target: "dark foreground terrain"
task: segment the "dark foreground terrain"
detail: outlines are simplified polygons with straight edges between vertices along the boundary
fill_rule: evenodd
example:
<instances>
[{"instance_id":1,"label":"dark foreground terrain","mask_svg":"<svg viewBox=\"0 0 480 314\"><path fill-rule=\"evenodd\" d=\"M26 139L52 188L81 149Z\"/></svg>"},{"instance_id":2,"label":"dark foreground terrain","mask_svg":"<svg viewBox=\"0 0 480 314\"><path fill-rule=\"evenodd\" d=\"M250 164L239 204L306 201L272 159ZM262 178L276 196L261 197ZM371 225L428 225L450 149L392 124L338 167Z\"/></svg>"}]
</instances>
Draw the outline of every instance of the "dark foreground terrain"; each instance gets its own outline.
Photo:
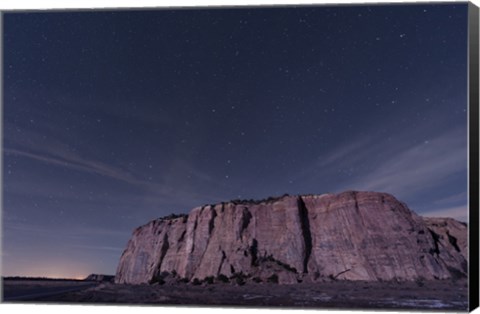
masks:
<instances>
[{"instance_id":1,"label":"dark foreground terrain","mask_svg":"<svg viewBox=\"0 0 480 314\"><path fill-rule=\"evenodd\" d=\"M309 308L363 308L386 309L420 309L466 311L468 306L468 295L466 281L440 281L408 282L398 283L333 281L321 283L304 283L293 285L281 285L273 283L248 283L241 285L230 283L219 283L194 285L190 283L181 283L158 285L124 285L108 283L85 283L77 282L66 288L78 289L49 295L33 295L10 301L11 302L109 304L121 303L126 304L199 305L266 307ZM6 281L4 285L4 294L12 296L12 291L22 289L19 285L24 283ZM45 282L44 291L52 288L53 283ZM64 288L67 283L60 283ZM3 302L9 302L7 297Z\"/></svg>"},{"instance_id":2,"label":"dark foreground terrain","mask_svg":"<svg viewBox=\"0 0 480 314\"><path fill-rule=\"evenodd\" d=\"M5 302L13 301L36 300L41 298L54 296L55 297L60 297L69 292L80 291L97 286L97 282L78 280L65 280L61 279L57 280L47 279L36 279L3 279L2 282L2 301Z\"/></svg>"}]
</instances>

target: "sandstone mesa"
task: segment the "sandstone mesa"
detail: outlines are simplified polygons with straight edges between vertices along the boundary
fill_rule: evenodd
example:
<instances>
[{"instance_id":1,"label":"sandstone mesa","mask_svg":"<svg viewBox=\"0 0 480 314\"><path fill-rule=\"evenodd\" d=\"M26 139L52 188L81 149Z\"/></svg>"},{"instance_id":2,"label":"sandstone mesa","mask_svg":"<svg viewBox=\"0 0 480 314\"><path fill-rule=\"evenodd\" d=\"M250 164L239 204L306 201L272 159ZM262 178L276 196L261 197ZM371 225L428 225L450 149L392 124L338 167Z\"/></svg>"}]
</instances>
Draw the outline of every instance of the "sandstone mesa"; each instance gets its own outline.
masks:
<instances>
[{"instance_id":1,"label":"sandstone mesa","mask_svg":"<svg viewBox=\"0 0 480 314\"><path fill-rule=\"evenodd\" d=\"M120 259L115 278L116 283L140 284L149 282L163 272L175 273L180 277L190 280L201 279L222 274L228 277L240 273L264 279L276 274L280 283L314 282L328 280L363 280L367 281L453 279L467 277L467 225L450 218L425 218L418 215L391 195L385 193L348 191L338 194L291 196L287 195L260 201L233 201L194 208L189 214L154 220L136 229Z\"/></svg>"}]
</instances>

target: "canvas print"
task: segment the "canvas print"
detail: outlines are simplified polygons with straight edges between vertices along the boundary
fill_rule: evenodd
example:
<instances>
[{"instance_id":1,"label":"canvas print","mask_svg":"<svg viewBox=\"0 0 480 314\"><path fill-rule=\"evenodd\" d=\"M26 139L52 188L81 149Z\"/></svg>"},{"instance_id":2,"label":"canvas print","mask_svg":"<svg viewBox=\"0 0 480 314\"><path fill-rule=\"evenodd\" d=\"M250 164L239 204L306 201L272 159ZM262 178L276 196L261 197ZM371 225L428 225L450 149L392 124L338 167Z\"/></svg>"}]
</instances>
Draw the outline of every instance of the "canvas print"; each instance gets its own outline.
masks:
<instances>
[{"instance_id":1,"label":"canvas print","mask_svg":"<svg viewBox=\"0 0 480 314\"><path fill-rule=\"evenodd\" d=\"M3 303L127 304L236 306L263 308L465 310L469 308L468 122L468 2L432 4L324 5L252 7L215 7L111 10L3 12L3 148L2 273Z\"/></svg>"}]
</instances>

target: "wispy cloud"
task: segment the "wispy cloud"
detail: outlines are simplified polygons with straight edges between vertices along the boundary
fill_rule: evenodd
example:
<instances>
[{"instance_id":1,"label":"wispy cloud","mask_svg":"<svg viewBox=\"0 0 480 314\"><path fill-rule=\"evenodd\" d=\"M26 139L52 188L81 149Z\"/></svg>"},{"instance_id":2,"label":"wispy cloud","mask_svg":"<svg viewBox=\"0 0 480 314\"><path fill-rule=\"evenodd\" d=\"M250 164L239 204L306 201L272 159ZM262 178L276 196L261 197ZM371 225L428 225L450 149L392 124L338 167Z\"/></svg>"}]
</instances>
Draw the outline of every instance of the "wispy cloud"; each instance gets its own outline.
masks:
<instances>
[{"instance_id":1,"label":"wispy cloud","mask_svg":"<svg viewBox=\"0 0 480 314\"><path fill-rule=\"evenodd\" d=\"M146 181L137 179L130 173L124 170L110 166L100 162L86 159L74 154L62 154L62 151L55 152L55 156L11 148L3 148L3 153L26 157L53 165L62 166L75 170L82 171L108 177L128 183L133 184L150 184Z\"/></svg>"},{"instance_id":2,"label":"wispy cloud","mask_svg":"<svg viewBox=\"0 0 480 314\"><path fill-rule=\"evenodd\" d=\"M444 208L436 210L423 213L422 214L423 216L432 217L450 217L456 219L460 221L467 222L468 220L468 207L466 206L458 206L454 207Z\"/></svg>"},{"instance_id":3,"label":"wispy cloud","mask_svg":"<svg viewBox=\"0 0 480 314\"><path fill-rule=\"evenodd\" d=\"M346 161L350 163L354 163L356 161L361 160L365 158L370 154L370 150L365 148L371 147L372 143L372 138L360 138L360 139L346 143L348 144L338 146L337 148L325 155L319 156L318 163L314 166L323 168L326 167L335 166Z\"/></svg>"},{"instance_id":4,"label":"wispy cloud","mask_svg":"<svg viewBox=\"0 0 480 314\"><path fill-rule=\"evenodd\" d=\"M72 245L73 248L85 249L90 250L109 251L112 251L116 253L120 252L124 250L124 248L119 247L103 246L81 245Z\"/></svg>"},{"instance_id":5,"label":"wispy cloud","mask_svg":"<svg viewBox=\"0 0 480 314\"><path fill-rule=\"evenodd\" d=\"M367 137L351 138L348 142L318 156L317 161L303 168L296 178L297 182L305 182L306 186L314 185L324 190L335 192L340 192L346 190L367 190L391 193L404 201L419 200L426 193L437 193L439 206L444 207L461 205L464 194L448 195L448 192L438 192L449 186L453 177L458 177L467 171L467 144L466 129L462 127L445 129L441 134L434 136L428 136L428 130L423 130L425 140L419 141L418 130L403 130L388 138L374 133ZM324 178L329 178L330 182L325 182ZM417 138L417 142L412 141Z\"/></svg>"},{"instance_id":6,"label":"wispy cloud","mask_svg":"<svg viewBox=\"0 0 480 314\"><path fill-rule=\"evenodd\" d=\"M16 235L20 233L35 236L35 237L42 236L49 237L51 236L56 238L60 229L62 229L63 234L68 237L78 239L88 237L99 237L106 238L104 237L114 238L124 236L130 231L115 230L106 227L104 228L97 227L67 226L58 226L54 227L48 226L44 226L30 222L4 221L3 226L4 230L16 232Z\"/></svg>"},{"instance_id":7,"label":"wispy cloud","mask_svg":"<svg viewBox=\"0 0 480 314\"><path fill-rule=\"evenodd\" d=\"M20 156L43 162L52 165L65 167L73 170L86 172L96 174L136 185L149 185L148 181L144 180L128 171L124 169L107 164L98 160L86 157L75 149L75 143L65 143L59 138L43 135L42 131L36 131L24 129L18 134L6 136L3 150L3 154ZM13 125L6 123L7 127L13 128Z\"/></svg>"},{"instance_id":8,"label":"wispy cloud","mask_svg":"<svg viewBox=\"0 0 480 314\"><path fill-rule=\"evenodd\" d=\"M438 205L442 205L458 203L466 203L468 196L467 190L459 193L451 195L448 196L434 201L434 204Z\"/></svg>"},{"instance_id":9,"label":"wispy cloud","mask_svg":"<svg viewBox=\"0 0 480 314\"><path fill-rule=\"evenodd\" d=\"M102 202L132 204L136 207L155 208L160 211L159 216L164 211L187 211L196 205L223 200L222 195L226 187L221 185L209 174L198 169L191 161L180 159L175 159L168 164L160 165L163 169L157 170L151 178L149 173L139 173L131 169L126 169L113 164L109 164L86 156L93 156L87 151L80 152L72 148L71 144L64 143L59 138L45 137L38 133L23 129L21 136L9 138L2 152L8 156L17 156L54 166L63 167L73 171L79 171L108 178L137 187L126 195L117 195L113 198L100 195L96 196L95 202ZM32 194L39 196L56 195L58 185L50 182L40 185L36 184L34 189L25 190L25 184L31 184L25 182L9 181L8 191L11 193ZM69 198L78 203L83 200L69 190L61 193L59 197L64 198Z\"/></svg>"},{"instance_id":10,"label":"wispy cloud","mask_svg":"<svg viewBox=\"0 0 480 314\"><path fill-rule=\"evenodd\" d=\"M4 232L7 231L7 232L14 231L16 234L21 233L32 235L35 235L35 237L51 236L55 234L57 232L51 228L45 227L40 227L36 225L28 223L16 222L4 222L2 226Z\"/></svg>"},{"instance_id":11,"label":"wispy cloud","mask_svg":"<svg viewBox=\"0 0 480 314\"><path fill-rule=\"evenodd\" d=\"M366 190L374 190L391 192L399 195L414 194L420 193L426 189L432 188L442 183L453 175L466 170L467 165L466 142L466 137L463 129L454 129L446 132L439 136L428 141L413 146L400 153L386 155L382 155L383 160L376 165L373 171L360 178L346 184L350 186ZM381 155L381 148L371 148Z\"/></svg>"}]
</instances>

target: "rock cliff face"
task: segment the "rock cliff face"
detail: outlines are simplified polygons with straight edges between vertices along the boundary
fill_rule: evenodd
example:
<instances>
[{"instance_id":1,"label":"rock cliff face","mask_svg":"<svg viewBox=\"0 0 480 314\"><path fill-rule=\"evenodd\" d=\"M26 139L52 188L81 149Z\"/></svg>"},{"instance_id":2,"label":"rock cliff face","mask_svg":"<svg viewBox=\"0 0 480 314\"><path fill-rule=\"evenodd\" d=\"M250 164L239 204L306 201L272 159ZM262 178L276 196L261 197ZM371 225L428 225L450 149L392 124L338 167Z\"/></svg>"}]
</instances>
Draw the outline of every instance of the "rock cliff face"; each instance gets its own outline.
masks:
<instances>
[{"instance_id":1,"label":"rock cliff face","mask_svg":"<svg viewBox=\"0 0 480 314\"><path fill-rule=\"evenodd\" d=\"M417 215L391 195L382 193L349 191L339 194L296 196L286 196L259 201L236 201L194 208L188 215L155 220L135 230L120 260L114 282L136 284L147 283L164 271L191 280L222 274L228 276L240 273L265 279L275 273L280 283L295 283L303 281L317 281L337 279L378 281L385 280L446 279L467 276L467 226L452 219L424 218Z\"/></svg>"}]
</instances>

